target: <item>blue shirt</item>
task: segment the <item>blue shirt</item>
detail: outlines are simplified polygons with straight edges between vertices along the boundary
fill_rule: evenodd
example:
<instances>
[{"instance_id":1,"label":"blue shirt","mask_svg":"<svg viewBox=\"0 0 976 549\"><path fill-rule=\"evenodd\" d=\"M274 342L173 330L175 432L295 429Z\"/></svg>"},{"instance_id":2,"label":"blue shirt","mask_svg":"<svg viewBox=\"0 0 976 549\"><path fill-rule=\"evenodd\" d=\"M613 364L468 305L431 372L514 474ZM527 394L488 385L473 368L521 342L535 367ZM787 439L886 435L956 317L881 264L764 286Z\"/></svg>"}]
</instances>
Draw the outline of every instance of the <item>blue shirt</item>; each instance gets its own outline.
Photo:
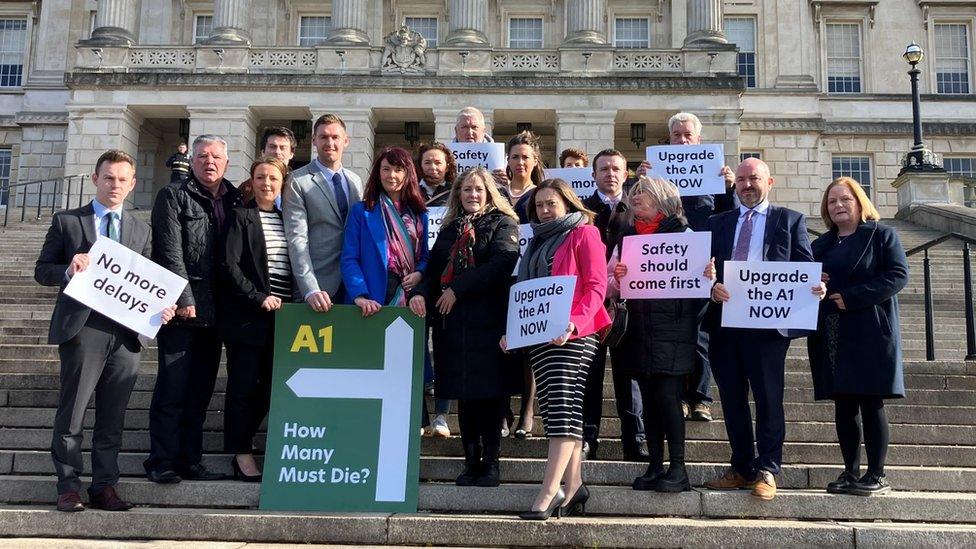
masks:
<instances>
[{"instance_id":1,"label":"blue shirt","mask_svg":"<svg viewBox=\"0 0 976 549\"><path fill-rule=\"evenodd\" d=\"M352 195L348 179L343 172L341 167L337 172L326 167L316 158L312 161L318 170L322 173L326 181L330 185L332 185L332 179L335 173L339 173L342 178L342 180L347 199L348 205L352 205L351 197Z\"/></svg>"}]
</instances>

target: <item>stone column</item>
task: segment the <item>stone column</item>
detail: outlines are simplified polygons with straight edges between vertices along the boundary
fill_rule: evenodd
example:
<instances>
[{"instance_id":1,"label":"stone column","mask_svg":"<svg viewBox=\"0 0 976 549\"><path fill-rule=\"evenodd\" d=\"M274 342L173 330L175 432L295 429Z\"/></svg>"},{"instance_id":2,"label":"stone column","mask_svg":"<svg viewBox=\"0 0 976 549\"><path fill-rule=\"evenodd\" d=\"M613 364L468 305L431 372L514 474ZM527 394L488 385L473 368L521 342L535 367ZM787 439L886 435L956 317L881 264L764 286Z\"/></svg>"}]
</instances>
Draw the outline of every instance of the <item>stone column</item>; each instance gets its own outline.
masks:
<instances>
[{"instance_id":1,"label":"stone column","mask_svg":"<svg viewBox=\"0 0 976 549\"><path fill-rule=\"evenodd\" d=\"M369 45L369 38L367 32L368 0L333 0L332 7L332 29L326 42L330 44Z\"/></svg>"},{"instance_id":2,"label":"stone column","mask_svg":"<svg viewBox=\"0 0 976 549\"><path fill-rule=\"evenodd\" d=\"M723 0L688 0L687 9L687 26L688 32L684 42L684 47L706 47L717 44L728 44L723 31Z\"/></svg>"},{"instance_id":3,"label":"stone column","mask_svg":"<svg viewBox=\"0 0 976 549\"><path fill-rule=\"evenodd\" d=\"M67 144L64 159L64 171L65 175L84 174L91 174L100 155L109 149L118 149L137 157L140 128L144 119L124 106L106 107L68 106ZM94 196L95 187L88 184L83 187L84 201Z\"/></svg>"},{"instance_id":4,"label":"stone column","mask_svg":"<svg viewBox=\"0 0 976 549\"><path fill-rule=\"evenodd\" d=\"M129 0L98 0L97 5L95 27L90 38L82 43L89 45L132 45L135 41L134 31L135 27L136 3Z\"/></svg>"},{"instance_id":5,"label":"stone column","mask_svg":"<svg viewBox=\"0 0 976 549\"><path fill-rule=\"evenodd\" d=\"M257 137L257 119L248 107L187 107L190 123L190 142L200 135L211 134L219 136L227 142L228 164L224 177L236 185L248 178L250 165L255 158Z\"/></svg>"},{"instance_id":6,"label":"stone column","mask_svg":"<svg viewBox=\"0 0 976 549\"><path fill-rule=\"evenodd\" d=\"M607 44L607 37L605 20L607 4L606 0L567 0L566 8L567 24L567 34L564 44L571 45L586 45L590 44L601 45Z\"/></svg>"},{"instance_id":7,"label":"stone column","mask_svg":"<svg viewBox=\"0 0 976 549\"><path fill-rule=\"evenodd\" d=\"M210 37L205 40L204 44L223 45L244 45L249 46L251 42L249 33L247 29L249 21L250 8L251 0L214 0L214 28Z\"/></svg>"},{"instance_id":8,"label":"stone column","mask_svg":"<svg viewBox=\"0 0 976 549\"><path fill-rule=\"evenodd\" d=\"M607 148L615 148L614 137L614 126L617 113L616 110L584 111L576 110L560 110L556 109L556 148L557 154L566 148L573 147L582 149L592 158L600 151Z\"/></svg>"},{"instance_id":9,"label":"stone column","mask_svg":"<svg viewBox=\"0 0 976 549\"><path fill-rule=\"evenodd\" d=\"M488 0L449 0L449 33L444 43L450 46L485 46L489 44L485 31L488 20Z\"/></svg>"}]
</instances>

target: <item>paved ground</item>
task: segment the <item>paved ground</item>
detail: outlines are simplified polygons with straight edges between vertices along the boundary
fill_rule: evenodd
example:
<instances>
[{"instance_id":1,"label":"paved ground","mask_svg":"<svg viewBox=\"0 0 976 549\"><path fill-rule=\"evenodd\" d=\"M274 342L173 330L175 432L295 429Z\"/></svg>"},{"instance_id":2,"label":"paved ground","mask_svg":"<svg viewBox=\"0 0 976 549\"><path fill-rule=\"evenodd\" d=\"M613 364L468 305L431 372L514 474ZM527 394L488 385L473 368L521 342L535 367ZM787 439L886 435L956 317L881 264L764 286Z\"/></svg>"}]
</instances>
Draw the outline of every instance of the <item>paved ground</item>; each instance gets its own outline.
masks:
<instances>
[{"instance_id":1,"label":"paved ground","mask_svg":"<svg viewBox=\"0 0 976 549\"><path fill-rule=\"evenodd\" d=\"M163 540L141 541L128 541L34 538L14 538L10 539L0 539L0 549L327 549L373 549L386 546L296 544L241 543L237 542L196 542ZM434 546L426 549L439 549Z\"/></svg>"}]
</instances>

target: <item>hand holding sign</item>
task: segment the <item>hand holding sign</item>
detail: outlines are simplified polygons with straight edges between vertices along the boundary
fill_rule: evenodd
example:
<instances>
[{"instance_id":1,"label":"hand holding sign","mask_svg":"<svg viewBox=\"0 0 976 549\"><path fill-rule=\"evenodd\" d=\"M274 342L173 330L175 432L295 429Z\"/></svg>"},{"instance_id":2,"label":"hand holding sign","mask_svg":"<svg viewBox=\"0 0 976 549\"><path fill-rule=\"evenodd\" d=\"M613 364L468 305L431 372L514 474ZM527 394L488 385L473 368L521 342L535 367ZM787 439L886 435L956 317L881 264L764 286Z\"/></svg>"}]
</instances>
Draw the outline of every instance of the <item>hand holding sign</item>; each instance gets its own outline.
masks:
<instances>
[{"instance_id":1,"label":"hand holding sign","mask_svg":"<svg viewBox=\"0 0 976 549\"><path fill-rule=\"evenodd\" d=\"M816 329L819 304L825 288L820 280L821 264L812 262L726 261L725 266L725 284L721 289L726 292L722 315L722 327L790 329ZM713 291L714 298L720 284Z\"/></svg>"}]
</instances>

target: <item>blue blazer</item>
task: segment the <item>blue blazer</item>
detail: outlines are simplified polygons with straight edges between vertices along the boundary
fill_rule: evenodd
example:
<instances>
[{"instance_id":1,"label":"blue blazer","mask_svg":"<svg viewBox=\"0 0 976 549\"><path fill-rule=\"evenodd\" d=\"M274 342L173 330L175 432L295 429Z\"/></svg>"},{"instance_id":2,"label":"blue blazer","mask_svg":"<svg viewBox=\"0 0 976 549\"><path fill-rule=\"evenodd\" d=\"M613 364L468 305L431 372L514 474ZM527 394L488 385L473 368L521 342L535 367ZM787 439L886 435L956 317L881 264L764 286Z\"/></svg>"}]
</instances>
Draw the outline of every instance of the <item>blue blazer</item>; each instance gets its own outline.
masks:
<instances>
[{"instance_id":1,"label":"blue blazer","mask_svg":"<svg viewBox=\"0 0 976 549\"><path fill-rule=\"evenodd\" d=\"M384 305L387 283L388 250L385 223L383 219L381 206L378 202L372 209L367 209L362 201L352 206L347 219L344 231L344 240L340 263L342 279L345 287L345 302L351 305L358 296L365 296ZM423 231L419 236L422 241L420 252L415 269L421 272L425 269L428 258L427 239L428 215L425 211L421 216Z\"/></svg>"},{"instance_id":2,"label":"blue blazer","mask_svg":"<svg viewBox=\"0 0 976 549\"><path fill-rule=\"evenodd\" d=\"M804 215L791 209L770 205L767 212L762 257L764 261L789 261L794 262L815 261L811 248ZM739 208L711 216L706 223L705 230L712 232L712 255L715 259L718 283L724 281L724 262L731 259L733 253L736 227L740 213ZM710 303L705 320L705 328L711 331L720 327L721 317L721 304ZM780 334L787 337L798 337L808 334L808 330L779 330Z\"/></svg>"}]
</instances>

